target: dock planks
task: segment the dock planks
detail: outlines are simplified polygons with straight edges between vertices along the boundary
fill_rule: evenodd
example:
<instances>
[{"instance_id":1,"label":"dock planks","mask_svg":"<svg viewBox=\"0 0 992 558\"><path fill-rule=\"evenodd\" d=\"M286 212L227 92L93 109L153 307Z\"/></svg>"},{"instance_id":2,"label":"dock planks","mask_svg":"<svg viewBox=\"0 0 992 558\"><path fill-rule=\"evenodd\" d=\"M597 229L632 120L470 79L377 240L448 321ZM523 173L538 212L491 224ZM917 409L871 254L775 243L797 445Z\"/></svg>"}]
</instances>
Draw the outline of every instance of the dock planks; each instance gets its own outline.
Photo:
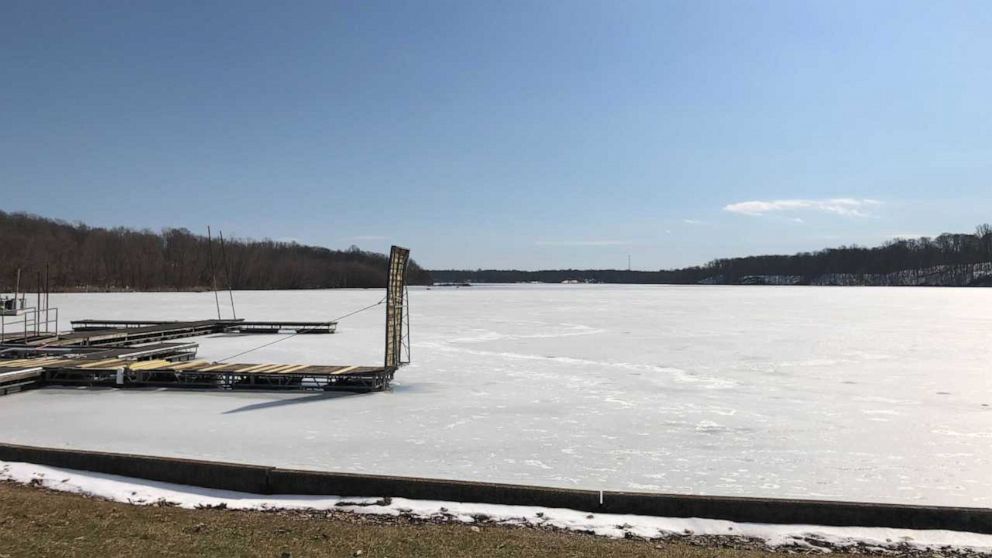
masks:
<instances>
[{"instance_id":1,"label":"dock planks","mask_svg":"<svg viewBox=\"0 0 992 558\"><path fill-rule=\"evenodd\" d=\"M155 328L162 330L181 329L192 324L209 323L214 330L212 333L228 332L249 333L277 333L285 331L291 331L296 333L329 334L336 332L337 321L301 321L297 320L259 321L253 321L241 319L228 319L189 321L90 319L71 321L73 333L94 332L104 332L114 330L151 331Z\"/></svg>"},{"instance_id":2,"label":"dock planks","mask_svg":"<svg viewBox=\"0 0 992 558\"><path fill-rule=\"evenodd\" d=\"M42 385L101 385L121 387L165 386L234 389L279 389L372 391L385 388L394 372L383 367L346 365L274 364L268 363L222 363L200 360L177 362L161 359L135 361L123 358L38 357L21 359L0 360L0 378L5 374L31 369Z\"/></svg>"}]
</instances>

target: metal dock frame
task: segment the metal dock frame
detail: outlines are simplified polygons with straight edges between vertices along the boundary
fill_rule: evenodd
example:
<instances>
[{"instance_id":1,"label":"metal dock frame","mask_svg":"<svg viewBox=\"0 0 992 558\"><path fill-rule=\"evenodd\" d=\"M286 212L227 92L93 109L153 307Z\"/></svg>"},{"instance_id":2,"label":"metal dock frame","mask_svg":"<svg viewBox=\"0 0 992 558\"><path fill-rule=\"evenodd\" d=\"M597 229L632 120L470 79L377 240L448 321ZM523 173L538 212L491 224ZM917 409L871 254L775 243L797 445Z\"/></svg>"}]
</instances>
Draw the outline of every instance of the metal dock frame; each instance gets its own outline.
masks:
<instances>
[{"instance_id":1,"label":"metal dock frame","mask_svg":"<svg viewBox=\"0 0 992 558\"><path fill-rule=\"evenodd\" d=\"M383 389L388 386L398 368L403 365L409 363L409 322L404 320L407 299L406 278L409 259L409 249L396 246L392 246L390 254L387 282L386 305L385 347L383 375Z\"/></svg>"}]
</instances>

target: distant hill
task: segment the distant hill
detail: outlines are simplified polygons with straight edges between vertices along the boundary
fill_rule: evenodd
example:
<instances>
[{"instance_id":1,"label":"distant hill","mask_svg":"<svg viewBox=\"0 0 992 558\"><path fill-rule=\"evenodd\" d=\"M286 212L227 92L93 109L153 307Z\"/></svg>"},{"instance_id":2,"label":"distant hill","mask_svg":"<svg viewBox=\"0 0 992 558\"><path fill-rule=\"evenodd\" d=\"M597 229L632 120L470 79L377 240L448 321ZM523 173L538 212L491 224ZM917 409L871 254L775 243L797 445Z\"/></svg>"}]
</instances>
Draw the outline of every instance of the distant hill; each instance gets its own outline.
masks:
<instances>
[{"instance_id":1,"label":"distant hill","mask_svg":"<svg viewBox=\"0 0 992 558\"><path fill-rule=\"evenodd\" d=\"M22 213L0 212L0 292L13 290L17 268L22 270L21 287L34 290L38 275L48 270L51 290L199 290L211 288L212 280L207 238L184 229L165 229L160 233L119 228L95 228ZM347 287L368 288L384 287L386 283L387 256L354 248L345 251L267 240L225 239L224 251L214 237L213 260L219 287L227 287L226 269L230 269L231 285L236 289L298 289ZM408 277L413 284L431 284L430 274L411 262Z\"/></svg>"},{"instance_id":2,"label":"distant hill","mask_svg":"<svg viewBox=\"0 0 992 558\"><path fill-rule=\"evenodd\" d=\"M431 270L434 281L450 283L497 283L530 282L560 283L568 281L639 284L732 284L918 286L992 286L992 225L980 225L974 234L943 234L935 238L899 239L871 248L848 246L792 255L774 255L719 259L702 266L671 270L647 271L603 270L555 270L533 271L503 270Z\"/></svg>"}]
</instances>

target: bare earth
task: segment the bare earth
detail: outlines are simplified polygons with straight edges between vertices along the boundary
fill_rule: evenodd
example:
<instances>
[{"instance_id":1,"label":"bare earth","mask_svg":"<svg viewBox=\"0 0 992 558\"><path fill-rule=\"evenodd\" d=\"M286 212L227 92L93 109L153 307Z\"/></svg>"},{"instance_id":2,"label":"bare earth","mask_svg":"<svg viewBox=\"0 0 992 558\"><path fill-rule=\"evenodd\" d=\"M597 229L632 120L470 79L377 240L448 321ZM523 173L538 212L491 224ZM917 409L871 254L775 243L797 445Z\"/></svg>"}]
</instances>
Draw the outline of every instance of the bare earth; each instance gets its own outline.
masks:
<instances>
[{"instance_id":1,"label":"bare earth","mask_svg":"<svg viewBox=\"0 0 992 558\"><path fill-rule=\"evenodd\" d=\"M419 556L471 557L484 556L516 557L545 556L594 557L606 556L653 557L763 557L777 554L748 547L748 542L733 539L660 543L640 540L618 540L545 529L498 526L475 527L454 523L415 522L404 518L371 518L343 512L252 512L211 509L189 510L172 507L136 506L9 483L0 483L0 557L29 556L336 556L400 557Z\"/></svg>"}]
</instances>

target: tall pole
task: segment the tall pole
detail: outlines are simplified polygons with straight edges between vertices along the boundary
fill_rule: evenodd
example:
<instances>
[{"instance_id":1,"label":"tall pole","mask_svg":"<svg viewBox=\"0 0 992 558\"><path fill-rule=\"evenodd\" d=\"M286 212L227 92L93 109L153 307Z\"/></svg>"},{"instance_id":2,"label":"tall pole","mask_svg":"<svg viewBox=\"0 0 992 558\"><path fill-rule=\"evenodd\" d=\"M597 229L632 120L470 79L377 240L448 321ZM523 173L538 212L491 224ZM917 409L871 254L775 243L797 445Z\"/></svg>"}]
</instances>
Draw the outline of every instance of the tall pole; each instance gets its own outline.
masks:
<instances>
[{"instance_id":1,"label":"tall pole","mask_svg":"<svg viewBox=\"0 0 992 558\"><path fill-rule=\"evenodd\" d=\"M212 287L215 298L216 311L218 320L222 319L219 304L219 298L217 290L217 286L215 270L212 254L212 235L210 225L207 226L208 232L208 258L211 276L212 276Z\"/></svg>"},{"instance_id":2,"label":"tall pole","mask_svg":"<svg viewBox=\"0 0 992 558\"><path fill-rule=\"evenodd\" d=\"M45 328L45 332L49 333L49 307L50 285L50 266L48 261L46 261L44 283L44 289L45 293L44 298L44 310Z\"/></svg>"},{"instance_id":3,"label":"tall pole","mask_svg":"<svg viewBox=\"0 0 992 558\"><path fill-rule=\"evenodd\" d=\"M41 277L41 273L39 269L36 273L36 287L37 291L36 296L35 319L35 335L39 335L39 325L41 306L42 286Z\"/></svg>"},{"instance_id":4,"label":"tall pole","mask_svg":"<svg viewBox=\"0 0 992 558\"><path fill-rule=\"evenodd\" d=\"M233 295L232 278L231 280L230 266L226 255L226 251L224 239L222 231L219 231L219 237L221 245L222 256L226 272L228 284L230 300L232 309L232 315L234 319L237 319Z\"/></svg>"}]
</instances>

